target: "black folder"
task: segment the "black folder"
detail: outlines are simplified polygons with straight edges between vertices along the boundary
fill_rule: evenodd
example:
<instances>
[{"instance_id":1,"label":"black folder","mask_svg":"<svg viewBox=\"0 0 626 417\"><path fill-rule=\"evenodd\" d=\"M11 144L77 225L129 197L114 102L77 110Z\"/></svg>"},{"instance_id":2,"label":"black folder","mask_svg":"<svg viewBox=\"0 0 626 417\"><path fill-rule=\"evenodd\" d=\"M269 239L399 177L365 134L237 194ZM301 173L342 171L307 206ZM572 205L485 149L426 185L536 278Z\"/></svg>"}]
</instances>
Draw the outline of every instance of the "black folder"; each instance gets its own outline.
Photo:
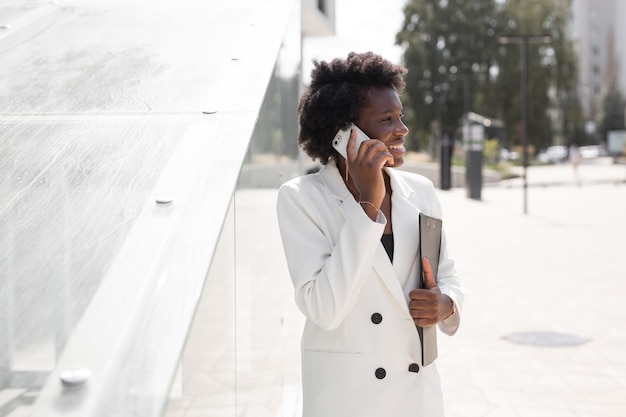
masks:
<instances>
[{"instance_id":1,"label":"black folder","mask_svg":"<svg viewBox=\"0 0 626 417\"><path fill-rule=\"evenodd\" d=\"M419 215L419 256L420 262L419 287L424 288L423 272L421 266L421 260L424 256L428 258L435 280L437 280L437 275L439 263L441 243L442 225L442 220L431 217L421 213ZM417 327L421 342L422 350L422 364L425 366L433 362L437 357L437 325L429 327Z\"/></svg>"}]
</instances>

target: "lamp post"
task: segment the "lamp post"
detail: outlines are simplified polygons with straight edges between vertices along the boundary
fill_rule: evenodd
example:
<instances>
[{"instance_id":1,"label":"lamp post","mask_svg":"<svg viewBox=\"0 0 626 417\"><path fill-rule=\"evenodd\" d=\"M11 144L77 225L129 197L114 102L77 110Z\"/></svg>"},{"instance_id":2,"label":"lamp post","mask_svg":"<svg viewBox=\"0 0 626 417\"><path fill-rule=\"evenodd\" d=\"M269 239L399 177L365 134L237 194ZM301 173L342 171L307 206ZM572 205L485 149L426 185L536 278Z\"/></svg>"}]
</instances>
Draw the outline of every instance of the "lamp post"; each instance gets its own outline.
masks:
<instances>
[{"instance_id":1,"label":"lamp post","mask_svg":"<svg viewBox=\"0 0 626 417\"><path fill-rule=\"evenodd\" d=\"M527 215L527 190L528 186L527 181L528 157L528 142L527 138L528 122L528 43L550 43L551 37L547 35L508 35L506 36L500 36L498 40L499 44L506 44L515 43L521 45L521 63L522 67L521 76L521 90L522 94L521 101L521 123L522 121L521 137L523 156L522 162L523 166L523 212Z\"/></svg>"}]
</instances>

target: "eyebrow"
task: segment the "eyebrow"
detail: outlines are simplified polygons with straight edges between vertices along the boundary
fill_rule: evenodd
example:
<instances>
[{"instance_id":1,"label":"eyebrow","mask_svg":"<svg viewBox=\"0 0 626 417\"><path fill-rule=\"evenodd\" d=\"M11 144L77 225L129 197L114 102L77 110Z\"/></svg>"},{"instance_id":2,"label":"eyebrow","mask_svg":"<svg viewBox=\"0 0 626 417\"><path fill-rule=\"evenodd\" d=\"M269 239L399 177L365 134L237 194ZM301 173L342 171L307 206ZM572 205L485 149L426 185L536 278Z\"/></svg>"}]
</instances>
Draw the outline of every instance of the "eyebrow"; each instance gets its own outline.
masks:
<instances>
[{"instance_id":1,"label":"eyebrow","mask_svg":"<svg viewBox=\"0 0 626 417\"><path fill-rule=\"evenodd\" d=\"M394 109L390 109L382 111L379 113L381 114L393 113L392 114L396 111ZM404 112L403 111L403 107L400 107L399 110L400 113Z\"/></svg>"}]
</instances>

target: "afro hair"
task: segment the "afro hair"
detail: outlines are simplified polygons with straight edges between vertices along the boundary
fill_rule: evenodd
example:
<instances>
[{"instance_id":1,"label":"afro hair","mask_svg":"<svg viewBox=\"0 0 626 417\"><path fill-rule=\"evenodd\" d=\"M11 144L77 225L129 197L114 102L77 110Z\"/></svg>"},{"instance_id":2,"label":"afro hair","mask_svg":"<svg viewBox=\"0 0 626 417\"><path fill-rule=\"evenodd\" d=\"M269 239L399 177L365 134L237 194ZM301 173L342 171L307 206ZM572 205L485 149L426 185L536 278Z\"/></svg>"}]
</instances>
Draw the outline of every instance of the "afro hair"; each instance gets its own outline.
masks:
<instances>
[{"instance_id":1,"label":"afro hair","mask_svg":"<svg viewBox=\"0 0 626 417\"><path fill-rule=\"evenodd\" d=\"M371 52L361 53L351 52L346 59L336 58L329 62L313 61L314 68L311 74L311 84L300 100L298 108L300 129L298 142L309 156L314 159L319 159L320 163L326 164L336 151L332 148L331 141L338 130L347 128L349 124L357 119L361 108L366 105L367 94L371 88L393 88L399 95L404 91L406 68L395 64Z\"/></svg>"}]
</instances>

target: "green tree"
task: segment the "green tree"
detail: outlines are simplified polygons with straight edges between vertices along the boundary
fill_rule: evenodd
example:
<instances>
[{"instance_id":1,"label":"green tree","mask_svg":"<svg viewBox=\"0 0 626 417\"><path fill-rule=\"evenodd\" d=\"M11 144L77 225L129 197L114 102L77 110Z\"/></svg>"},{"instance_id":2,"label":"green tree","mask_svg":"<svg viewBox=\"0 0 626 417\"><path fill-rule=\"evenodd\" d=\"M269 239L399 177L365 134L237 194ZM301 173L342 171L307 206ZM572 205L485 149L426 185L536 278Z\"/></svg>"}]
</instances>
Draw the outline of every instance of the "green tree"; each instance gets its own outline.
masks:
<instances>
[{"instance_id":1,"label":"green tree","mask_svg":"<svg viewBox=\"0 0 626 417\"><path fill-rule=\"evenodd\" d=\"M432 121L437 120L445 127L457 127L464 112L468 110L505 120L506 134L512 146L520 143L521 55L520 45L502 45L498 43L499 36L528 34L548 34L552 39L550 45L530 45L528 58L529 88L528 140L538 149L550 144L555 136L565 142L577 129L577 123L582 123L579 103L576 95L577 63L572 42L566 38L566 28L571 18L570 6L571 0L408 0L404 10L404 24L395 41L404 48L404 65L408 68L406 97L410 108L408 112L411 128L418 132L429 131Z\"/></svg>"},{"instance_id":2,"label":"green tree","mask_svg":"<svg viewBox=\"0 0 626 417\"><path fill-rule=\"evenodd\" d=\"M500 32L498 3L494 0L409 0L404 9L404 24L396 39L397 43L404 47L404 65L408 68L406 97L410 108L408 120L413 130L419 132L430 131L432 122L436 120L444 127L457 127L465 111L474 109L475 103L480 102L484 86L488 82L493 52Z\"/></svg>"}]
</instances>

